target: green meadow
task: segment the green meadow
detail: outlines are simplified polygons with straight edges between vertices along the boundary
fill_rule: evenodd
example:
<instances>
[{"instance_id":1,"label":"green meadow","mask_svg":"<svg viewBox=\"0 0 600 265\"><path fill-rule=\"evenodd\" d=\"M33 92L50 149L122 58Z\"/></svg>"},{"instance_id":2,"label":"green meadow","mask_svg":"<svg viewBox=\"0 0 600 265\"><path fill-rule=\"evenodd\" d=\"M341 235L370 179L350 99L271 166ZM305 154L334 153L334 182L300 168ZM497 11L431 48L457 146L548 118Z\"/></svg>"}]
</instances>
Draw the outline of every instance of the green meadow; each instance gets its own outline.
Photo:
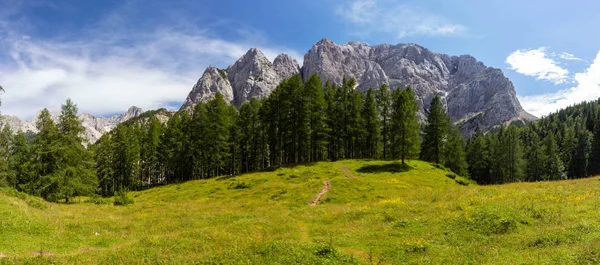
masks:
<instances>
[{"instance_id":1,"label":"green meadow","mask_svg":"<svg viewBox=\"0 0 600 265\"><path fill-rule=\"evenodd\" d=\"M112 198L77 198L72 204L55 204L8 189L0 190L0 264L422 264L600 264L600 180L595 178L564 181L478 186L439 167L420 161L410 161L406 167L397 162L350 160L281 168L273 171L194 181L128 193L134 204L114 207ZM322 195L314 207L308 204L324 189L325 183L329 183L330 190Z\"/></svg>"}]
</instances>

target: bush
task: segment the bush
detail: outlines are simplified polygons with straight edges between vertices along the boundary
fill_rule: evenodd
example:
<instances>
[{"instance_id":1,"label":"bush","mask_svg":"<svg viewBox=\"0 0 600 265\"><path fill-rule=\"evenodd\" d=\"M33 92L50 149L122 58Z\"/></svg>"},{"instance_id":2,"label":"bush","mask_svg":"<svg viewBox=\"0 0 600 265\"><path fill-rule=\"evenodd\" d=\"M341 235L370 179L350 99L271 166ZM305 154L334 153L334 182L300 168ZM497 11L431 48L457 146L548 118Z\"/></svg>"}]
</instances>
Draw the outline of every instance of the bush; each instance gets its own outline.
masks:
<instances>
[{"instance_id":1,"label":"bush","mask_svg":"<svg viewBox=\"0 0 600 265\"><path fill-rule=\"evenodd\" d=\"M96 204L98 205L109 204L110 202L96 194L94 194L86 200L83 202L87 203Z\"/></svg>"},{"instance_id":2,"label":"bush","mask_svg":"<svg viewBox=\"0 0 600 265\"><path fill-rule=\"evenodd\" d=\"M251 187L250 184L248 184L244 182L235 182L230 184L229 189L249 189Z\"/></svg>"},{"instance_id":3,"label":"bush","mask_svg":"<svg viewBox=\"0 0 600 265\"><path fill-rule=\"evenodd\" d=\"M448 173L447 175L446 173L446 177L450 178L451 179L456 179L457 175L452 173Z\"/></svg>"},{"instance_id":4,"label":"bush","mask_svg":"<svg viewBox=\"0 0 600 265\"><path fill-rule=\"evenodd\" d=\"M469 180L462 178L457 178L456 177L455 182L461 185L468 186L471 182Z\"/></svg>"},{"instance_id":5,"label":"bush","mask_svg":"<svg viewBox=\"0 0 600 265\"><path fill-rule=\"evenodd\" d=\"M116 196L114 198L114 205L117 206L123 206L127 205L132 204L134 203L133 199L132 199L127 196L127 192L122 190L123 191L118 191Z\"/></svg>"}]
</instances>

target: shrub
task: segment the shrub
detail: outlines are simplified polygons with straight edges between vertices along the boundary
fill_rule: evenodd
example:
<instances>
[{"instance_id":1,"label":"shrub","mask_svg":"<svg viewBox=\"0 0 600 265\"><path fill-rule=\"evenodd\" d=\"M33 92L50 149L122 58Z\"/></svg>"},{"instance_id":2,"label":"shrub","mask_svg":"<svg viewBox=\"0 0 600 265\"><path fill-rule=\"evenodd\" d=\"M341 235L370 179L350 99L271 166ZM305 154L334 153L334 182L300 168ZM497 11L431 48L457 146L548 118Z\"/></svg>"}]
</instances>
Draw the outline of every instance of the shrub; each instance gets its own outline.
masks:
<instances>
[{"instance_id":1,"label":"shrub","mask_svg":"<svg viewBox=\"0 0 600 265\"><path fill-rule=\"evenodd\" d=\"M120 191L118 191L116 196L114 198L114 205L117 206L123 206L127 205L132 204L134 203L133 199L129 198L126 191L122 190Z\"/></svg>"},{"instance_id":2,"label":"shrub","mask_svg":"<svg viewBox=\"0 0 600 265\"><path fill-rule=\"evenodd\" d=\"M468 186L470 183L470 181L466 179L458 177L458 178L455 179L455 182L461 185Z\"/></svg>"},{"instance_id":3,"label":"shrub","mask_svg":"<svg viewBox=\"0 0 600 265\"><path fill-rule=\"evenodd\" d=\"M250 184L243 182L234 182L230 184L229 189L249 189L251 187Z\"/></svg>"},{"instance_id":4,"label":"shrub","mask_svg":"<svg viewBox=\"0 0 600 265\"><path fill-rule=\"evenodd\" d=\"M457 175L452 173L448 173L447 175L446 173L446 177L450 178L451 179L456 179Z\"/></svg>"},{"instance_id":5,"label":"shrub","mask_svg":"<svg viewBox=\"0 0 600 265\"><path fill-rule=\"evenodd\" d=\"M109 204L110 202L96 194L94 194L86 200L83 202L87 203L96 204L98 205Z\"/></svg>"}]
</instances>

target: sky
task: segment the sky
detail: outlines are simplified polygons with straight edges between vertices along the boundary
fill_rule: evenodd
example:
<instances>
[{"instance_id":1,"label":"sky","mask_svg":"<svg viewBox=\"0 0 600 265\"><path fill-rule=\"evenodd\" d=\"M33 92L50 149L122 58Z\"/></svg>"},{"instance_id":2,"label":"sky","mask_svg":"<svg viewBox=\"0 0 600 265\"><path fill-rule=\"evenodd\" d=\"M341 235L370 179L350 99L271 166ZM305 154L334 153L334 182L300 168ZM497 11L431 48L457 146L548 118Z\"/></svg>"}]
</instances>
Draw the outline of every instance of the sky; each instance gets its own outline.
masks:
<instances>
[{"instance_id":1,"label":"sky","mask_svg":"<svg viewBox=\"0 0 600 265\"><path fill-rule=\"evenodd\" d=\"M537 116L543 116L570 105L600 97L600 30L599 1L509 0L402 1L398 0L253 0L26 0L0 0L0 84L6 91L0 95L2 102L0 112L29 120L43 108L58 110L68 97L77 103L80 111L103 117L124 112L133 104L146 110L161 108L178 109L208 65L224 68L233 63L250 48L258 47L272 60L280 53L287 53L302 63L304 54L320 39L327 38L341 44L350 41L362 41L374 45L381 44L416 43L433 51L453 55L469 54L491 67L500 68L513 83L521 103L526 110Z\"/></svg>"}]
</instances>

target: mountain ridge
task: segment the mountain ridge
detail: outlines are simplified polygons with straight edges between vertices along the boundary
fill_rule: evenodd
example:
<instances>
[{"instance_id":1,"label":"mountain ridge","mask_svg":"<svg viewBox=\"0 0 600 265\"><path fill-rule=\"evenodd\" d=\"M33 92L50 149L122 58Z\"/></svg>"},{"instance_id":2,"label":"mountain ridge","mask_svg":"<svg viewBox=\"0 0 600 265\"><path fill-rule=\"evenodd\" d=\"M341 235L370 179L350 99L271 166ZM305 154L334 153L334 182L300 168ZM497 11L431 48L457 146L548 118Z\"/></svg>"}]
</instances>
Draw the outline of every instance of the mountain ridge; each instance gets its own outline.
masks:
<instances>
[{"instance_id":1,"label":"mountain ridge","mask_svg":"<svg viewBox=\"0 0 600 265\"><path fill-rule=\"evenodd\" d=\"M79 119L80 119L85 130L82 136L88 143L93 144L103 135L113 129L118 125L128 120L139 116L144 112L140 107L132 106L124 113L108 117L103 117L99 116L97 117L87 113L82 113L78 115ZM38 132L36 125L37 117L30 120L23 120L15 116L9 115L2 115L0 118L0 127L4 127L7 123L14 132L21 131L26 132L30 131L34 133ZM53 121L56 123L61 113L57 111L50 112Z\"/></svg>"},{"instance_id":2,"label":"mountain ridge","mask_svg":"<svg viewBox=\"0 0 600 265\"><path fill-rule=\"evenodd\" d=\"M384 84L389 85L392 90L409 86L415 90L419 107L418 115L421 122L425 121L426 111L433 96L440 96L452 121L458 124L463 135L471 136L477 128L486 131L497 125L517 120L530 121L538 119L524 110L519 102L512 82L505 77L501 69L489 67L469 55L452 56L431 51L415 43L393 45L383 44L372 46L364 42L352 41L345 44L337 44L325 37L313 45L304 56L303 66L299 68L296 63L289 55L281 54L272 63L256 48L251 49L231 66L224 70L226 79L220 73L221 79L209 66L187 98L181 109L190 109L199 102L212 98L218 92L224 95L227 101L238 107L253 97L264 98L284 79L299 73L304 79L316 72L324 82L329 81L339 85L344 78L354 78L357 82L357 89L365 91L369 88L377 88ZM283 72L277 72L277 69L287 69Z\"/></svg>"}]
</instances>

